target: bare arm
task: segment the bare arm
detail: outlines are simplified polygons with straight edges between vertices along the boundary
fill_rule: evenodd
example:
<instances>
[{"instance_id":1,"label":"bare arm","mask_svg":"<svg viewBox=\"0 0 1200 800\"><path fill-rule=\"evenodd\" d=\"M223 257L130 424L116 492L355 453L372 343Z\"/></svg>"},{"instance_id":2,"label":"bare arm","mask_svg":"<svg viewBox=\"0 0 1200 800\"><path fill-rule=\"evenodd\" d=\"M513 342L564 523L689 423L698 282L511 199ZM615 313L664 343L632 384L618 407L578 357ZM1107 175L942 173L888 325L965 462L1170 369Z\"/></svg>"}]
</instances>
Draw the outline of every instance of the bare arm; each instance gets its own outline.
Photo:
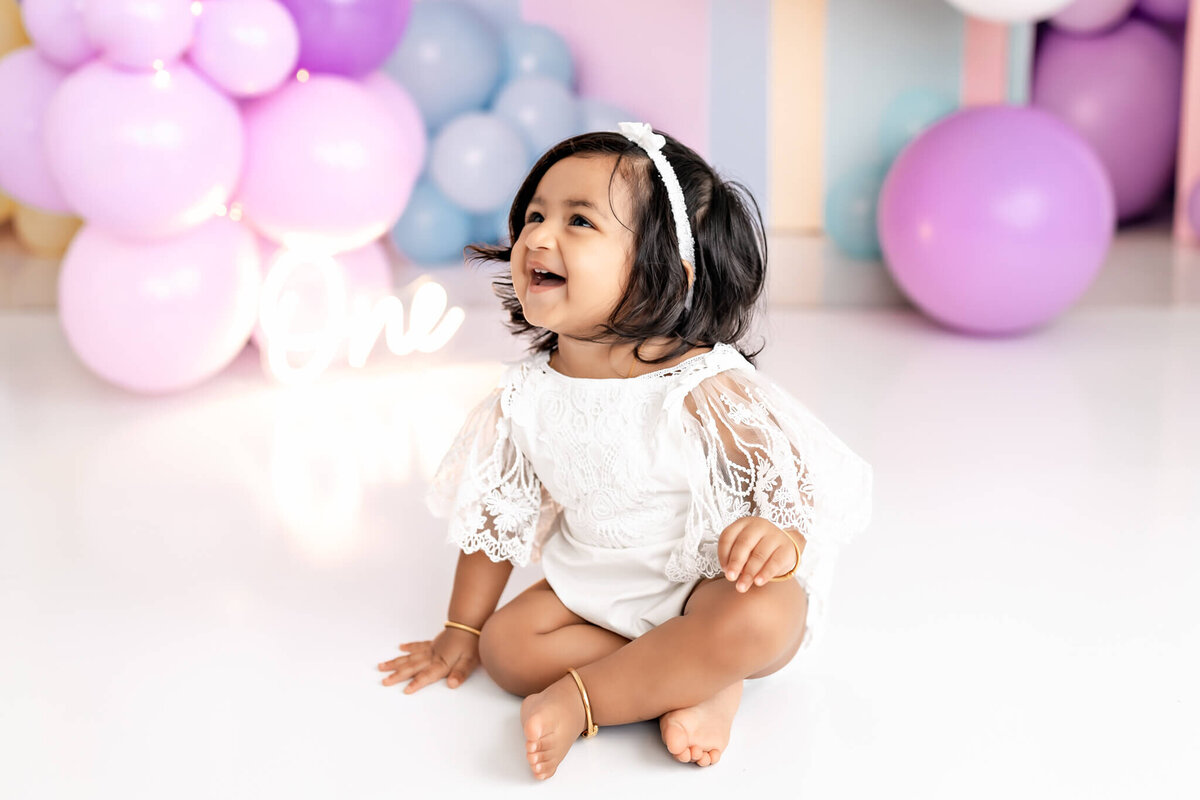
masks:
<instances>
[{"instance_id":1,"label":"bare arm","mask_svg":"<svg viewBox=\"0 0 1200 800\"><path fill-rule=\"evenodd\" d=\"M411 642L400 645L400 649L409 654L378 664L378 670L392 673L382 680L387 687L412 678L403 691L407 694L444 678L451 689L461 685L479 664L479 636L456 628L445 628L430 641ZM494 612L513 569L512 563L506 560L493 562L484 551L459 554L448 612L448 619L480 630Z\"/></svg>"},{"instance_id":2,"label":"bare arm","mask_svg":"<svg viewBox=\"0 0 1200 800\"><path fill-rule=\"evenodd\" d=\"M494 612L513 569L512 563L508 561L493 562L482 550L469 554L463 552L459 555L447 619L479 629Z\"/></svg>"}]
</instances>

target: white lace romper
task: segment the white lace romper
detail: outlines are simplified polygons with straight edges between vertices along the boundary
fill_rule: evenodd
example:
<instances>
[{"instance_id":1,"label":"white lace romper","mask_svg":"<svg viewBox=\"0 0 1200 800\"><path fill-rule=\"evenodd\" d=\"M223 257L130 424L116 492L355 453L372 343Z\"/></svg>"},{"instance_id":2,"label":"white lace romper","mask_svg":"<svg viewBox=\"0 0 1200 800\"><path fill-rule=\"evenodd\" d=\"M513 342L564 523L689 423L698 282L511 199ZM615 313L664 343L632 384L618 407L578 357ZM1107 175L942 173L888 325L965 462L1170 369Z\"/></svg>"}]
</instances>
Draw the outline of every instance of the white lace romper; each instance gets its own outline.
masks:
<instances>
[{"instance_id":1,"label":"white lace romper","mask_svg":"<svg viewBox=\"0 0 1200 800\"><path fill-rule=\"evenodd\" d=\"M810 597L804 648L821 626L838 548L869 523L873 472L799 402L759 372L733 346L722 344L669 368L626 379L588 379L565 376L548 366L549 354L539 352L510 367L495 390L469 416L436 473L428 498L432 513L449 519L448 540L467 553L483 550L494 561L507 559L518 565L540 561L546 579L565 606L588 621L632 639L679 614L698 580L722 574L715 547L722 530L739 518L752 514L804 535L806 543L797 577Z\"/></svg>"}]
</instances>

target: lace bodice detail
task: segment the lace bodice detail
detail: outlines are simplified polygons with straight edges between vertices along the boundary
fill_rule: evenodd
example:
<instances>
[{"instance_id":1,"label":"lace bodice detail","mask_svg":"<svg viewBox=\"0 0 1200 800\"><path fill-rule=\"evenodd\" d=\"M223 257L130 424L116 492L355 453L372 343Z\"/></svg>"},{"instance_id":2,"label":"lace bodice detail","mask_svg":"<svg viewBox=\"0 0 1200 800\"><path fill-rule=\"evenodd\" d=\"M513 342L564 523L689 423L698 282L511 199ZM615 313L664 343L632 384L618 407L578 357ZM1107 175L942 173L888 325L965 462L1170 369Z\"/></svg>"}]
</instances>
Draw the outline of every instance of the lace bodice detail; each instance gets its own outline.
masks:
<instances>
[{"instance_id":1,"label":"lace bodice detail","mask_svg":"<svg viewBox=\"0 0 1200 800\"><path fill-rule=\"evenodd\" d=\"M510 367L495 390L469 417L438 471L430 495L431 510L450 519L449 538L468 553L478 549L521 565L536 559L541 543L561 529L585 547L615 549L676 540L664 577L678 582L721 573L715 545L723 529L739 518L754 514L807 537L806 554L843 543L869 522L871 470L792 397L762 376L731 345L720 345L670 368L627 379L581 379L560 374L548 365L548 354L538 353Z\"/></svg>"}]
</instances>

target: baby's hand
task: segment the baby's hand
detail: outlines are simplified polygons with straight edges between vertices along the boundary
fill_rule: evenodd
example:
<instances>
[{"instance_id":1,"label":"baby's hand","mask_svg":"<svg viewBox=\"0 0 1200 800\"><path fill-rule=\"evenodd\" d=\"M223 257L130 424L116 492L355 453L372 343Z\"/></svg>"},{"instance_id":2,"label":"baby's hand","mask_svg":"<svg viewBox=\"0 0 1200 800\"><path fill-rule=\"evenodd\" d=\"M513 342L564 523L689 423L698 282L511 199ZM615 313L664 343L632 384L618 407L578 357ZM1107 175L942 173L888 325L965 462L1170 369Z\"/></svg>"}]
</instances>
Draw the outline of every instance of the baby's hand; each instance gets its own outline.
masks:
<instances>
[{"instance_id":1,"label":"baby's hand","mask_svg":"<svg viewBox=\"0 0 1200 800\"><path fill-rule=\"evenodd\" d=\"M479 663L478 638L475 634L455 629L447 628L431 641L412 642L400 645L400 649L410 654L377 664L379 670L392 673L382 680L383 686L390 686L415 676L404 690L405 694L410 694L427 685L448 676L447 683L450 688L455 688L465 681Z\"/></svg>"},{"instance_id":2,"label":"baby's hand","mask_svg":"<svg viewBox=\"0 0 1200 800\"><path fill-rule=\"evenodd\" d=\"M736 589L740 592L746 592L751 585L762 586L770 579L786 573L796 565L796 553L791 536L769 521L759 517L748 516L735 521L722 532L718 542L718 558L728 580L737 582ZM802 551L804 546L803 536L795 535Z\"/></svg>"}]
</instances>

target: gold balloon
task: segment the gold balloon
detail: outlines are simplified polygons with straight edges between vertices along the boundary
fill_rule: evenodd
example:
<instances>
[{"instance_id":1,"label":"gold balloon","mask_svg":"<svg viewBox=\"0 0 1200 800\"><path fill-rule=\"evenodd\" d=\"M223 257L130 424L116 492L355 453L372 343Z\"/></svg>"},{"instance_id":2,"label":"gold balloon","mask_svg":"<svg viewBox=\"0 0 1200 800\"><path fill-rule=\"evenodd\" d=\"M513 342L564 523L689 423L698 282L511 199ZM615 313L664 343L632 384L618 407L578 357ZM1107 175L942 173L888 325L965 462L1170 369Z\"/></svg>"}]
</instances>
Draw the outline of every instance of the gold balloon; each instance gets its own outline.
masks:
<instances>
[{"instance_id":1,"label":"gold balloon","mask_svg":"<svg viewBox=\"0 0 1200 800\"><path fill-rule=\"evenodd\" d=\"M17 239L27 250L38 256L53 258L63 257L73 237L82 225L82 221L79 217L51 214L19 204L14 215L14 230Z\"/></svg>"},{"instance_id":2,"label":"gold balloon","mask_svg":"<svg viewBox=\"0 0 1200 800\"><path fill-rule=\"evenodd\" d=\"M0 56L31 43L24 28L18 3L14 0L0 0Z\"/></svg>"},{"instance_id":3,"label":"gold balloon","mask_svg":"<svg viewBox=\"0 0 1200 800\"><path fill-rule=\"evenodd\" d=\"M0 191L0 225L8 220L13 216L17 204L12 198Z\"/></svg>"}]
</instances>

